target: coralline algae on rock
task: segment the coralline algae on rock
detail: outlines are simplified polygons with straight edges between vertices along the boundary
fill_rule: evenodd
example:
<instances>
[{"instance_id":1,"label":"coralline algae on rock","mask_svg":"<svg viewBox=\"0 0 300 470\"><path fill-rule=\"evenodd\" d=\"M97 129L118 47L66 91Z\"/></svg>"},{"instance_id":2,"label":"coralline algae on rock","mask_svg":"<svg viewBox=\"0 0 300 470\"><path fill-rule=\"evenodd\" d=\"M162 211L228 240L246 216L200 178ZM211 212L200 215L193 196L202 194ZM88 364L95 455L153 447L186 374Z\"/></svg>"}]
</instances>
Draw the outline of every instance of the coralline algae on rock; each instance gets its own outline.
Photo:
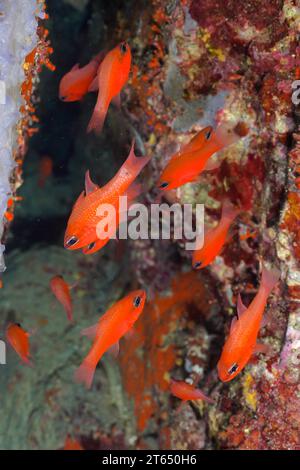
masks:
<instances>
[{"instance_id":1,"label":"coralline algae on rock","mask_svg":"<svg viewBox=\"0 0 300 470\"><path fill-rule=\"evenodd\" d=\"M0 239L2 239L4 227L4 215L7 205L8 198L12 192L12 188L10 180L12 175L12 171L15 167L14 152L17 146L17 125L21 118L21 113L20 109L23 103L21 91L21 86L25 77L25 72L23 66L25 57L30 53L37 44L38 40L37 29L37 23L38 17L43 17L42 2L35 0L14 0L14 2L8 1L0 1L0 90L1 94L0 99L1 120L0 135ZM0 271L5 271L5 266L3 258L4 245L0 243Z\"/></svg>"}]
</instances>

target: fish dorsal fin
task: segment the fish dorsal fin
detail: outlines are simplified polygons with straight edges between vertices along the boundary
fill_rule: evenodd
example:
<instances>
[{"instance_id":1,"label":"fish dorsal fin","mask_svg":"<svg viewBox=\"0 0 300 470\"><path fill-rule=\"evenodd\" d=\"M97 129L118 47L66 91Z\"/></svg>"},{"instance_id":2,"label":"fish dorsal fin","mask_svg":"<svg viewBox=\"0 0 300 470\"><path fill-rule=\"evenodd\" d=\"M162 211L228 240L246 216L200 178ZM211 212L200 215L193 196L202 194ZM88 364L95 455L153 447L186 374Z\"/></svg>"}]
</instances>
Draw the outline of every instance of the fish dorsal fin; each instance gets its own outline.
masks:
<instances>
[{"instance_id":1,"label":"fish dorsal fin","mask_svg":"<svg viewBox=\"0 0 300 470\"><path fill-rule=\"evenodd\" d=\"M240 293L238 294L237 305L237 313L239 319L243 313L247 310L247 307L243 304Z\"/></svg>"},{"instance_id":2,"label":"fish dorsal fin","mask_svg":"<svg viewBox=\"0 0 300 470\"><path fill-rule=\"evenodd\" d=\"M94 92L98 90L99 89L98 76L97 74L89 86L88 91L89 92Z\"/></svg>"},{"instance_id":3,"label":"fish dorsal fin","mask_svg":"<svg viewBox=\"0 0 300 470\"><path fill-rule=\"evenodd\" d=\"M237 321L237 317L235 315L232 319L230 329L230 331L231 333Z\"/></svg>"},{"instance_id":4,"label":"fish dorsal fin","mask_svg":"<svg viewBox=\"0 0 300 470\"><path fill-rule=\"evenodd\" d=\"M79 63L75 64L72 68L71 71L75 71L79 69Z\"/></svg>"},{"instance_id":5,"label":"fish dorsal fin","mask_svg":"<svg viewBox=\"0 0 300 470\"><path fill-rule=\"evenodd\" d=\"M90 173L89 170L87 170L85 176L85 190L86 196L91 193L99 189L99 186L92 181L90 177Z\"/></svg>"},{"instance_id":6,"label":"fish dorsal fin","mask_svg":"<svg viewBox=\"0 0 300 470\"><path fill-rule=\"evenodd\" d=\"M95 338L97 333L98 327L99 326L98 323L94 325L93 325L82 330L80 334L83 336L87 336L88 338L93 339Z\"/></svg>"}]
</instances>

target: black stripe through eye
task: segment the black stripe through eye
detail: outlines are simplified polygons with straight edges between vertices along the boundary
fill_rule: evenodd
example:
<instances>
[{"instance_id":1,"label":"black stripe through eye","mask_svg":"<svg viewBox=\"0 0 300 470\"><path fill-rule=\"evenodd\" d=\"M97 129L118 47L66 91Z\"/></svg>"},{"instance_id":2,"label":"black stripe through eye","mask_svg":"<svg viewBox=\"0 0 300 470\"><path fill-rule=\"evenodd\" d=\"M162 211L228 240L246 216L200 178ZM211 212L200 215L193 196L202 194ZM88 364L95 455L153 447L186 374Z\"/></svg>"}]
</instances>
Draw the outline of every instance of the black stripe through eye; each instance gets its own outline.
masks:
<instances>
[{"instance_id":1,"label":"black stripe through eye","mask_svg":"<svg viewBox=\"0 0 300 470\"><path fill-rule=\"evenodd\" d=\"M65 245L68 247L75 245L78 241L78 238L74 236L72 237L67 241Z\"/></svg>"},{"instance_id":2,"label":"black stripe through eye","mask_svg":"<svg viewBox=\"0 0 300 470\"><path fill-rule=\"evenodd\" d=\"M120 44L120 49L123 54L125 54L127 51L127 44L124 42Z\"/></svg>"},{"instance_id":3,"label":"black stripe through eye","mask_svg":"<svg viewBox=\"0 0 300 470\"><path fill-rule=\"evenodd\" d=\"M139 297L135 297L133 303L134 306L137 307L140 305L141 301L141 297L137 296Z\"/></svg>"},{"instance_id":4,"label":"black stripe through eye","mask_svg":"<svg viewBox=\"0 0 300 470\"><path fill-rule=\"evenodd\" d=\"M231 375L237 371L239 367L237 363L234 363L228 370L228 374Z\"/></svg>"}]
</instances>

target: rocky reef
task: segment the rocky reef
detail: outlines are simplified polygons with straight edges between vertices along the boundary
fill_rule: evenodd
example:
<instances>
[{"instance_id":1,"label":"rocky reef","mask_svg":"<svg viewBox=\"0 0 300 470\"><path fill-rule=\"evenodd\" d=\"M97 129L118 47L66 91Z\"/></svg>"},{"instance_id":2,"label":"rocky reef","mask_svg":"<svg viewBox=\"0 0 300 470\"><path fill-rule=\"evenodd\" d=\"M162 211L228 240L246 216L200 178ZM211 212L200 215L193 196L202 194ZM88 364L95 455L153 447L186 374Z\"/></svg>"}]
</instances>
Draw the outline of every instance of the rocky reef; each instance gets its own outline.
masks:
<instances>
[{"instance_id":1,"label":"rocky reef","mask_svg":"<svg viewBox=\"0 0 300 470\"><path fill-rule=\"evenodd\" d=\"M63 448L67 434L77 438L84 449L125 448L148 449L298 449L300 444L300 379L299 356L300 334L299 208L300 148L299 110L292 102L292 82L300 77L299 39L300 9L294 0L249 1L189 0L160 0L108 3L91 0L50 1L46 12L50 15L43 27L49 29L55 73L48 57L50 45L46 34L35 35L25 55L40 41L40 62L49 66L40 74L35 115L39 131L31 138L23 169L20 158L19 172L24 171L24 184L16 194L19 179L14 179L13 191L7 183L12 167L12 146L3 148L9 158L5 178L3 213L7 208L7 191L23 198L15 211L15 218L7 235L7 271L3 277L4 286L1 304L3 329L7 321L24 321L28 327L40 331L31 341L37 368L30 370L21 367L11 353L0 385L4 398L5 417L0 424L0 448ZM185 250L183 240L141 240L112 243L92 257L63 250L63 235L70 208L83 187L84 171L89 168L94 180L102 185L113 175L123 160L133 136L141 153L153 155L149 167L145 170L143 202L149 205L160 198L169 203L204 203L206 227L213 227L219 219L222 201L226 197L241 208L231 239L220 256L209 267L197 272L192 270L191 253ZM122 93L121 112L111 107L102 136L86 135L85 129L95 101L92 93L80 103L61 103L57 97L59 79L77 62L84 64L101 49L112 47L122 40L127 40L132 47L133 65L130 80ZM149 300L133 334L122 341L119 360L104 356L97 370L95 387L88 392L73 383L72 372L86 350L86 342L78 337L80 328L88 325L129 287L146 287ZM216 366L235 311L239 292L247 306L258 290L261 261L280 268L281 278L268 302L265 325L260 330L259 340L270 347L268 353L255 356L242 373L229 383L219 382ZM215 126L222 120L237 128L243 139L218 153L219 166L202 174L198 181L161 195L156 187L159 174L172 154L205 125ZM75 326L68 326L58 304L53 307L48 285L50 275L63 274L74 286ZM198 385L215 403L181 403L169 393L170 377ZM46 154L53 160L53 172L42 187L38 185L41 160ZM23 71L14 87L18 91L24 78ZM20 107L19 94L13 105ZM31 22L36 20L31 10ZM28 95L32 97L30 81Z\"/></svg>"}]
</instances>

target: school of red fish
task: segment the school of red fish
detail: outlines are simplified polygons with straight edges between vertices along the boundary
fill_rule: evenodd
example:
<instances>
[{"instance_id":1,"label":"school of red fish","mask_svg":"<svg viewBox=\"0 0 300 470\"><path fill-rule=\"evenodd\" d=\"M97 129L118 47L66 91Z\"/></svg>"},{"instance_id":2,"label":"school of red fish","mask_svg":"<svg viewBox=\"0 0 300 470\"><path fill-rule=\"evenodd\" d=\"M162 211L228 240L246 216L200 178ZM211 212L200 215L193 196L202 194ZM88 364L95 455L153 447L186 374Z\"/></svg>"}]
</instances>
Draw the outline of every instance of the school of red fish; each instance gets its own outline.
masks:
<instances>
[{"instance_id":1,"label":"school of red fish","mask_svg":"<svg viewBox=\"0 0 300 470\"><path fill-rule=\"evenodd\" d=\"M150 160L150 157L136 157L133 142L127 159L112 179L102 187L92 182L88 170L85 176L85 188L74 204L66 228L64 240L64 247L69 250L81 249L84 254L91 254L103 248L116 233L124 215L119 207L119 196L126 196L131 203L141 194L141 187L136 181L137 177ZM81 100L88 92L97 91L98 95L93 114L87 127L87 132L95 131L100 134L111 102L120 108L120 94L129 77L131 65L131 51L128 42L122 42L109 52L101 52L82 68L77 64L61 79L59 90L59 98L66 102ZM267 352L267 347L257 342L260 327L270 293L280 279L280 271L275 267L268 269L262 264L261 282L258 292L248 307L244 305L239 294L236 315L232 321L230 330L217 365L219 379L224 382L231 381L243 370L253 355L259 352ZM135 323L142 314L146 300L146 291L138 290L129 293L109 308L105 314L100 317L98 323L83 330L82 334L92 339L91 348L79 367L75 372L74 379L90 389L96 368L104 353L109 350L117 355L119 348L119 341L124 335L128 335ZM217 152L243 138L246 132L238 132L238 126L230 130L227 125L220 123L215 130L209 126L203 129L170 158L159 179L157 186L161 191L168 191L198 180L201 173L216 168L216 163L212 163L211 157ZM193 269L202 269L210 265L220 253L230 238L230 228L242 210L226 198L222 203L222 212L218 226L205 233L204 245L193 253L192 262ZM8 341L25 364L32 365L30 358L30 334L23 329L20 324L8 324L6 335ZM50 287L54 295L65 311L67 318L70 322L74 322L72 306L71 288L61 275L57 275L50 280ZM170 393L183 401L203 400L210 404L215 402L194 385L183 381L170 380ZM109 233L99 234L99 222L102 218L97 209L103 204L110 204L116 209L117 222ZM48 157L43 157L41 164L42 171L39 184L42 188L52 169L52 160Z\"/></svg>"}]
</instances>

